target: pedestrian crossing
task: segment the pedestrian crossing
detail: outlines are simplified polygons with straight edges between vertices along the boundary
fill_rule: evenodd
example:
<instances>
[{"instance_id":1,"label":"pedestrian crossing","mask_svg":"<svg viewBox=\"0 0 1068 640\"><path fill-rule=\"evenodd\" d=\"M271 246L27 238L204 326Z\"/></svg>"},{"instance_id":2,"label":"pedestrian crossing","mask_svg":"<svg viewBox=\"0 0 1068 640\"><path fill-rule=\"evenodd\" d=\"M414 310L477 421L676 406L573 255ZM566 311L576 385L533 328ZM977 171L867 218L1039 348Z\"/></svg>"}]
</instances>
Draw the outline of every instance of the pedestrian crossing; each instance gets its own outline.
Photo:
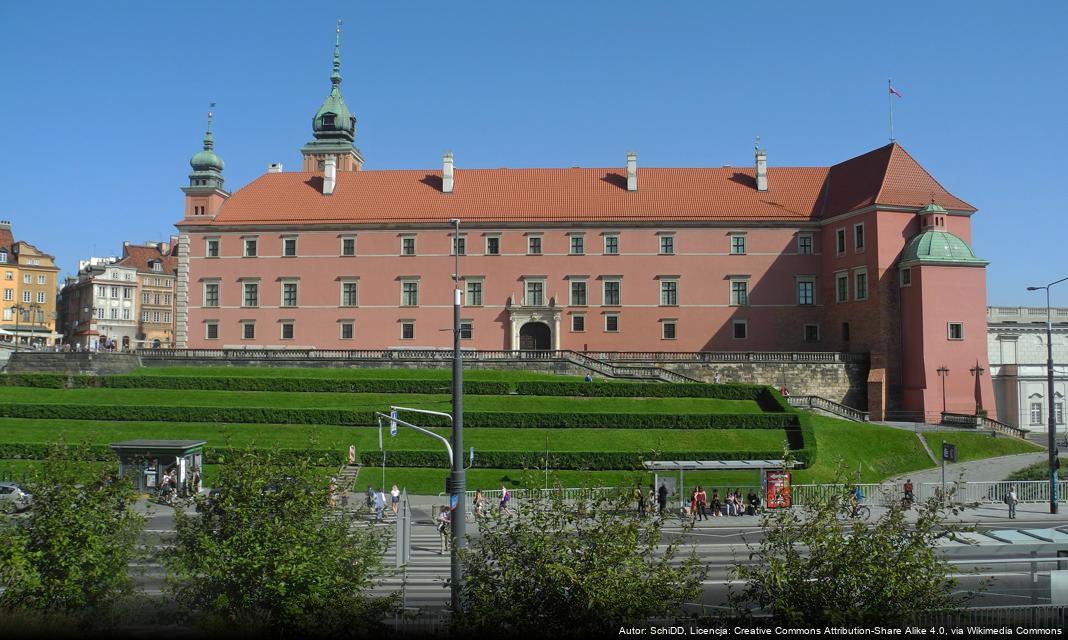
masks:
<instances>
[{"instance_id":1,"label":"pedestrian crossing","mask_svg":"<svg viewBox=\"0 0 1068 640\"><path fill-rule=\"evenodd\" d=\"M408 610L417 609L421 612L445 609L449 606L451 595L447 582L451 572L451 554L447 551L441 553L440 536L433 527L412 526L411 551L408 565L404 567L395 567L396 549L392 539L384 557L384 563L389 574L378 581L371 591L372 595L383 596L394 593L399 595L403 607Z\"/></svg>"}]
</instances>

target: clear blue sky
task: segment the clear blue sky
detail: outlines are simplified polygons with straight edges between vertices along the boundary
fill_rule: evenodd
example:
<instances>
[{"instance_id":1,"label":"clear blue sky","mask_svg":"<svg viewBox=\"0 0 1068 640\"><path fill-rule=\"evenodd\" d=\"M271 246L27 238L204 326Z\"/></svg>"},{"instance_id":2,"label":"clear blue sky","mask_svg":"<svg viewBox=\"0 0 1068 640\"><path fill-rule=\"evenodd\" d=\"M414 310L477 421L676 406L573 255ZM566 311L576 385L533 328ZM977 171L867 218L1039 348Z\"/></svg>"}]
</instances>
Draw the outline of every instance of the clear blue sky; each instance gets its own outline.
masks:
<instances>
[{"instance_id":1,"label":"clear blue sky","mask_svg":"<svg viewBox=\"0 0 1068 640\"><path fill-rule=\"evenodd\" d=\"M216 2L5 2L0 5L1 218L14 220L16 236L56 255L65 273L82 257L120 253L122 241L164 238L181 215L189 157L199 149L208 102L216 102L216 151L225 159L227 188L238 189L278 160L291 170L299 166L299 147L310 139L310 121L328 91L335 19L342 18L343 94L358 118L358 143L370 168L436 168L443 150L454 150L458 167L619 166L633 147L642 166L750 165L754 134L760 134L772 165L830 165L887 143L887 77L905 97L895 102L895 137L950 190L980 208L974 220L974 250L990 261L989 304L1045 304L1024 287L1068 276L1068 215L1065 117L1068 105L1067 3L891 2L635 2L631 0L519 2ZM1068 307L1067 283L1054 291L1053 303Z\"/></svg>"}]
</instances>

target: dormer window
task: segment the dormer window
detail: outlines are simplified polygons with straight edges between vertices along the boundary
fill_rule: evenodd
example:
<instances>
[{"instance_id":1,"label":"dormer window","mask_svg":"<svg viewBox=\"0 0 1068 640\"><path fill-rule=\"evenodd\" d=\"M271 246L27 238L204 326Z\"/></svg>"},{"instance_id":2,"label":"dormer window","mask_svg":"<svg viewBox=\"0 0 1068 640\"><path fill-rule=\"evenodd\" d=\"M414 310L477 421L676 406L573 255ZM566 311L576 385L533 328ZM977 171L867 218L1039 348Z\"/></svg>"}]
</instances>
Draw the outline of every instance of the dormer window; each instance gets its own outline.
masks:
<instances>
[{"instance_id":1,"label":"dormer window","mask_svg":"<svg viewBox=\"0 0 1068 640\"><path fill-rule=\"evenodd\" d=\"M151 270L155 272L162 272L162 266L161 262L152 262L151 265Z\"/></svg>"},{"instance_id":2,"label":"dormer window","mask_svg":"<svg viewBox=\"0 0 1068 640\"><path fill-rule=\"evenodd\" d=\"M335 114L327 113L322 116L322 123L324 127L333 127L335 124Z\"/></svg>"},{"instance_id":3,"label":"dormer window","mask_svg":"<svg viewBox=\"0 0 1068 640\"><path fill-rule=\"evenodd\" d=\"M7 251L0 250L0 263L6 264L8 261L8 255Z\"/></svg>"}]
</instances>

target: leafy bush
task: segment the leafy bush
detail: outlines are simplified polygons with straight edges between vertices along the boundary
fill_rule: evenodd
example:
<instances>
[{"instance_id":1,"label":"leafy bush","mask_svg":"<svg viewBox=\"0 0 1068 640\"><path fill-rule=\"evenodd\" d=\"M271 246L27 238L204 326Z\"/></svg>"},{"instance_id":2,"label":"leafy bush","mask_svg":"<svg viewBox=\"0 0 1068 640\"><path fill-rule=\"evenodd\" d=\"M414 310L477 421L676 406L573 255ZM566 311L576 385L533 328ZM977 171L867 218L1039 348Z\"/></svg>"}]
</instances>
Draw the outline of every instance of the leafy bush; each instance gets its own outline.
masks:
<instances>
[{"instance_id":1,"label":"leafy bush","mask_svg":"<svg viewBox=\"0 0 1068 640\"><path fill-rule=\"evenodd\" d=\"M5 374L0 376L0 386L32 387L39 388L63 388L67 376L56 374Z\"/></svg>"},{"instance_id":2,"label":"leafy bush","mask_svg":"<svg viewBox=\"0 0 1068 640\"><path fill-rule=\"evenodd\" d=\"M781 458L782 451L689 451L640 452L549 452L548 465L554 469L601 470L642 470L642 461L651 460L748 460ZM545 466L545 452L529 451L480 451L476 453L474 468L540 468ZM401 450L388 452L387 464L403 467L423 467L446 468L451 465L444 451ZM381 464L381 454L375 451L361 453L361 464L373 466Z\"/></svg>"}]
</instances>

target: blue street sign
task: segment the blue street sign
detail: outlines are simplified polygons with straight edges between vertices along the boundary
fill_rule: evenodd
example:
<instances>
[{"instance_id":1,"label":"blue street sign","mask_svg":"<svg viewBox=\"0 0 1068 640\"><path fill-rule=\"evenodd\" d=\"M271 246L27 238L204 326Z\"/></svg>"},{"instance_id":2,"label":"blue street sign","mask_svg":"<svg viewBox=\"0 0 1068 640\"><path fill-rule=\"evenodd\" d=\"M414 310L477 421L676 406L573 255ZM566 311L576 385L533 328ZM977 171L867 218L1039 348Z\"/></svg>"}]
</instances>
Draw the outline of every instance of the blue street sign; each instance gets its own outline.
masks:
<instances>
[{"instance_id":1,"label":"blue street sign","mask_svg":"<svg viewBox=\"0 0 1068 640\"><path fill-rule=\"evenodd\" d=\"M397 413L394 409L390 414L390 434L393 438L397 436L397 423L396 421L397 417Z\"/></svg>"}]
</instances>

